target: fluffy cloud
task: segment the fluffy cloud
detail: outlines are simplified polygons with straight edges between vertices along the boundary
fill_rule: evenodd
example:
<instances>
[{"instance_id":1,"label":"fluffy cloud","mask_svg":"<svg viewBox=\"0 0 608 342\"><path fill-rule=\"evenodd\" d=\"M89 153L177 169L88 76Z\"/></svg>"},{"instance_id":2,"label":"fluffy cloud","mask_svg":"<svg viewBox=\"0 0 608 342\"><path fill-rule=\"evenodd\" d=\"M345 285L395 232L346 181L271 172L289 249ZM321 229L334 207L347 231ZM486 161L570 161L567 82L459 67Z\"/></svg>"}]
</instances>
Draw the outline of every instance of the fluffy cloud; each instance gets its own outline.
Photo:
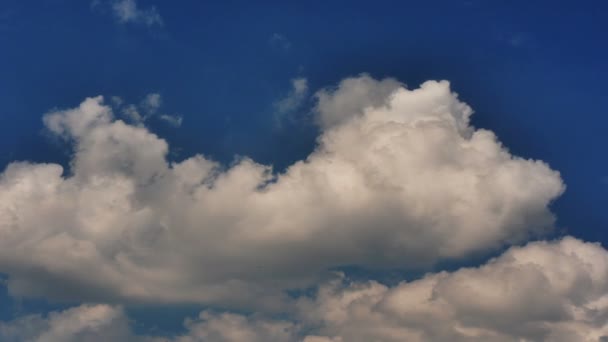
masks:
<instances>
[{"instance_id":1,"label":"fluffy cloud","mask_svg":"<svg viewBox=\"0 0 608 342\"><path fill-rule=\"evenodd\" d=\"M468 268L449 273L430 274L419 280L403 283L391 288L375 282L349 283L342 278L321 285L314 297L301 298L291 314L295 321L270 319L257 315L246 316L241 314L202 312L198 318L186 321L186 334L169 338L134 336L126 329L127 319L119 308L112 308L105 305L84 306L53 314L46 320L34 315L0 325L0 337L23 337L17 340L55 341L59 335L61 341L79 340L72 336L93 336L87 340L96 341L113 335L112 341L238 342L245 341L361 342L442 341L547 341L566 342L577 341L600 342L608 338L608 252L600 246L567 237L559 241L532 243L524 247L512 248L499 257L478 268Z\"/></svg>"},{"instance_id":2,"label":"fluffy cloud","mask_svg":"<svg viewBox=\"0 0 608 342\"><path fill-rule=\"evenodd\" d=\"M445 272L427 275L422 279L390 288L374 282L349 284L344 287L340 280L321 287L317 298L301 300L300 309L306 321L316 322L322 334L343 341L550 341L602 341L601 337L608 338L608 252L600 246L567 237L560 241L532 243L522 248L512 248L501 256L478 268L462 269L452 273Z\"/></svg>"},{"instance_id":3,"label":"fluffy cloud","mask_svg":"<svg viewBox=\"0 0 608 342\"><path fill-rule=\"evenodd\" d=\"M226 168L200 155L172 164L166 161L167 143L146 129L117 120L101 96L87 99L77 108L50 112L43 119L48 130L74 143L74 154L69 171L55 164L10 163L0 178L0 272L8 273L8 285L12 294L77 300L215 303L222 306L244 305L267 311L284 308L288 299L283 293L285 289L306 287L318 282L329 269L344 265L371 267L421 268L444 258L458 258L517 242L551 229L553 218L547 207L564 189L559 174L540 161L522 159L509 154L492 132L471 127L468 120L473 111L450 91L448 82L429 81L412 91L393 79L378 81L364 75L342 81L336 88L317 92L317 112L321 131L316 149L304 160L295 163L283 173L275 175L269 167L245 158Z\"/></svg>"}]
</instances>

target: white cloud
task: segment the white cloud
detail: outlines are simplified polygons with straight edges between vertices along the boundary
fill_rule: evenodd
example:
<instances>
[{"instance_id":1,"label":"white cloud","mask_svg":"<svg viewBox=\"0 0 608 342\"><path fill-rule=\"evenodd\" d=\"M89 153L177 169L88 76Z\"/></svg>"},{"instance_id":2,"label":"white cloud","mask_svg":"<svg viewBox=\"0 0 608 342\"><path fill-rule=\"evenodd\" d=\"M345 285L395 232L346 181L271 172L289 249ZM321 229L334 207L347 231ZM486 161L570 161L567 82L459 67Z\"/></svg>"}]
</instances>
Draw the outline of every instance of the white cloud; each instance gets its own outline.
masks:
<instances>
[{"instance_id":1,"label":"white cloud","mask_svg":"<svg viewBox=\"0 0 608 342\"><path fill-rule=\"evenodd\" d=\"M141 24L149 27L156 26L163 26L164 23L162 18L155 7L151 6L147 8L142 8L138 7L136 0L108 0L107 2L112 13L118 22L123 23ZM102 0L93 0L91 3L91 8L98 8L103 5Z\"/></svg>"},{"instance_id":2,"label":"white cloud","mask_svg":"<svg viewBox=\"0 0 608 342\"><path fill-rule=\"evenodd\" d=\"M75 151L68 176L57 164L11 163L0 177L0 271L9 275L8 284L11 294L76 300L214 303L223 306L248 306L261 311L285 308L289 301L282 290L315 285L328 269L343 265L358 265L371 268L417 268L447 258L458 258L510 244L547 231L554 219L546 206L564 190L559 174L541 162L514 157L503 148L492 132L469 126L471 110L451 93L447 82L425 82L419 89L407 90L395 80L378 81L363 76L345 80L335 89L318 92L318 115L322 130L317 146L307 159L293 164L283 174L273 175L270 167L245 158L226 169L200 155L170 165L166 160L168 144L142 126L133 126L116 119L101 97L86 99L78 108L48 113L43 120L50 131L72 140Z\"/></svg>"},{"instance_id":3,"label":"white cloud","mask_svg":"<svg viewBox=\"0 0 608 342\"><path fill-rule=\"evenodd\" d=\"M126 329L128 320L120 309L103 305L87 305L61 312L52 313L48 320L37 316L30 316L8 323L0 323L0 336L9 341L76 341L87 335L87 341L125 341L224 342L259 341L288 342L294 341L313 342L382 342L505 341L602 342L608 337L608 251L597 245L567 237L560 241L532 243L523 247L512 248L499 257L477 268L465 268L451 273L445 272L430 274L419 280L388 287L375 282L349 283L342 278L324 283L313 297L303 297L288 315L294 321L273 319L258 314L248 315L203 311L198 318L186 320L184 334L170 338L147 336L136 337Z\"/></svg>"},{"instance_id":4,"label":"white cloud","mask_svg":"<svg viewBox=\"0 0 608 342\"><path fill-rule=\"evenodd\" d=\"M498 258L478 268L468 268L449 273L430 274L422 279L390 288L374 282L349 284L345 286L339 281L323 286L314 300L302 300L300 310L305 315L304 320L320 324L322 335L340 338L345 341L513 341L600 341L600 337L608 335L608 252L598 245L582 242L568 236L561 241L532 243L522 248L513 248Z\"/></svg>"},{"instance_id":5,"label":"white cloud","mask_svg":"<svg viewBox=\"0 0 608 342\"><path fill-rule=\"evenodd\" d=\"M336 89L327 88L319 91L315 94L318 100L317 109L320 115L317 118L320 126L328 130L332 126L349 119L354 116L359 116L363 114L364 110L368 108L379 107L388 104L392 95L400 88L405 86L393 78L388 78L378 81L365 74L358 77L343 79ZM434 101L419 101L423 104L434 106L437 105ZM448 96L444 100L451 101L456 101L456 99ZM434 92L425 92L430 96ZM466 109L465 113L469 113L469 109ZM431 82L429 85L436 84Z\"/></svg>"}]
</instances>

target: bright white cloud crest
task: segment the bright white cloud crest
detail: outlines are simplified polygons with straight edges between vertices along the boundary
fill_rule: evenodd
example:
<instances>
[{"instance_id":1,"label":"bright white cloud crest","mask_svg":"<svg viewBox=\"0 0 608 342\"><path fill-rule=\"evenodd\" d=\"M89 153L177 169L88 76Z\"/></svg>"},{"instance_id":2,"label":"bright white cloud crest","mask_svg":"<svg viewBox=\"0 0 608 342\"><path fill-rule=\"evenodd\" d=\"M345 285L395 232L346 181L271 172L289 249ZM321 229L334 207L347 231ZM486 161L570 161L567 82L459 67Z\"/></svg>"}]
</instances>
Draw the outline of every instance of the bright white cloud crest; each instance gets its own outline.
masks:
<instances>
[{"instance_id":1,"label":"bright white cloud crest","mask_svg":"<svg viewBox=\"0 0 608 342\"><path fill-rule=\"evenodd\" d=\"M0 177L0 271L7 274L11 294L86 301L108 301L215 304L224 307L238 306L260 311L285 310L298 314L298 323L207 313L190 328L190 334L206 334L203 341L290 341L304 338L301 327L314 326L319 336L308 336L305 341L377 341L511 340L516 337L535 339L570 335L596 339L606 332L600 321L607 316L607 255L601 247L569 238L555 243L539 243L512 250L482 267L432 275L391 288L372 282L342 286L333 281L321 286L317 299L289 299L283 290L311 286L327 278L329 269L349 264L372 268L421 268L443 259L458 258L520 242L551 229L554 219L547 206L565 189L559 174L542 162L512 156L489 130L473 128L468 121L473 111L450 91L449 83L430 81L411 91L394 79L376 80L364 75L342 81L336 88L317 91L317 118L321 131L315 151L280 174L245 157L227 168L200 155L175 163L167 163L168 144L142 126L118 121L102 97L88 98L78 108L49 112L43 119L48 130L73 142L74 154L69 173L56 164L11 163ZM226 337L214 324L235 324L251 330L245 334L276 334L271 337ZM107 307L119 317L124 317L119 308Z\"/></svg>"}]
</instances>

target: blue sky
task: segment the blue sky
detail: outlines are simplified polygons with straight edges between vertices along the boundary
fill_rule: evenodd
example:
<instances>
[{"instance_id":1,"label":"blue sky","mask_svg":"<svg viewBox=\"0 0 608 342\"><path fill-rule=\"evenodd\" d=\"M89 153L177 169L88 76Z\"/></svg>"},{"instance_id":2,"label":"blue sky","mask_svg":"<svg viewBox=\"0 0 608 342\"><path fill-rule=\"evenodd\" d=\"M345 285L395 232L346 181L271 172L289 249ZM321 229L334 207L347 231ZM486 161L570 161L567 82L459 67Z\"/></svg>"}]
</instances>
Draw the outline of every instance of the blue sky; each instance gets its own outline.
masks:
<instances>
[{"instance_id":1,"label":"blue sky","mask_svg":"<svg viewBox=\"0 0 608 342\"><path fill-rule=\"evenodd\" d=\"M74 141L66 141L44 126L42 116L49 113L76 107L86 98L103 95L108 106L116 98L112 108L119 119L131 105L148 118L138 123L168 142L168 160L178 162L199 153L229 168L245 156L278 172L313 153L319 135L330 128L318 126L319 105L314 93L327 87L340 88L340 81L366 73L376 81L391 77L415 90L427 80L448 80L452 91L475 111L470 125L494 132L511 155L545 161L551 169L559 172L567 190L549 203L557 219L551 232L530 239L553 238L568 235L607 246L608 163L603 148L608 145L605 86L608 82L607 3L600 1L392 1L228 2L143 0L133 1L4 0L0 5L0 161L3 170L10 162L59 163L69 170ZM181 322L209 304L199 302L182 304L148 303L154 309L143 309L122 297L109 297L108 304L123 304L136 320L137 329L147 331L161 325L164 334L182 334ZM16 296L0 295L2 319L8 321L24 315L68 308L91 299L55 303L53 296ZM158 94L162 102L147 108L148 94ZM507 248L509 244L482 250L482 256ZM224 310L224 301L214 301L210 306ZM13 267L2 266L9 280ZM255 312L247 305L238 312ZM104 302L104 296L94 297L96 302ZM279 103L289 103L283 111ZM302 88L293 87L298 79ZM363 276L372 279L373 271Z\"/></svg>"}]
</instances>

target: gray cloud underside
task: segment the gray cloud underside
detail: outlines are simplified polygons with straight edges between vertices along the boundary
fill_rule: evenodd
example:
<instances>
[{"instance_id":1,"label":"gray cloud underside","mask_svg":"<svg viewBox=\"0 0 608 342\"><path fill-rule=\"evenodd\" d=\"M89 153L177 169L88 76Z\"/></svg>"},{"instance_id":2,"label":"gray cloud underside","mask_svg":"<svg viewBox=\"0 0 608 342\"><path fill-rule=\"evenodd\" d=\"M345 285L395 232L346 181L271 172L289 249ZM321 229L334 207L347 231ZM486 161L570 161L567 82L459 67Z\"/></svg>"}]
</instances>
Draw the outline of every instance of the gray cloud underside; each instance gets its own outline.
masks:
<instances>
[{"instance_id":1,"label":"gray cloud underside","mask_svg":"<svg viewBox=\"0 0 608 342\"><path fill-rule=\"evenodd\" d=\"M0 323L0 336L4 342L25 341L48 342L91 341L192 342L196 341L215 342L292 342L350 342L501 341L603 342L608 336L608 251L597 245L567 237L559 241L532 243L524 247L512 248L501 256L477 268L465 268L451 273L445 272L430 274L419 280L402 283L390 288L375 282L348 282L340 277L321 284L315 296L299 298L291 314L294 320L277 320L258 314L248 315L203 311L197 318L185 320L185 334L172 337L135 336L129 328L128 319L120 307L105 305L84 305L43 317L36 315L27 316L8 323Z\"/></svg>"}]
</instances>

